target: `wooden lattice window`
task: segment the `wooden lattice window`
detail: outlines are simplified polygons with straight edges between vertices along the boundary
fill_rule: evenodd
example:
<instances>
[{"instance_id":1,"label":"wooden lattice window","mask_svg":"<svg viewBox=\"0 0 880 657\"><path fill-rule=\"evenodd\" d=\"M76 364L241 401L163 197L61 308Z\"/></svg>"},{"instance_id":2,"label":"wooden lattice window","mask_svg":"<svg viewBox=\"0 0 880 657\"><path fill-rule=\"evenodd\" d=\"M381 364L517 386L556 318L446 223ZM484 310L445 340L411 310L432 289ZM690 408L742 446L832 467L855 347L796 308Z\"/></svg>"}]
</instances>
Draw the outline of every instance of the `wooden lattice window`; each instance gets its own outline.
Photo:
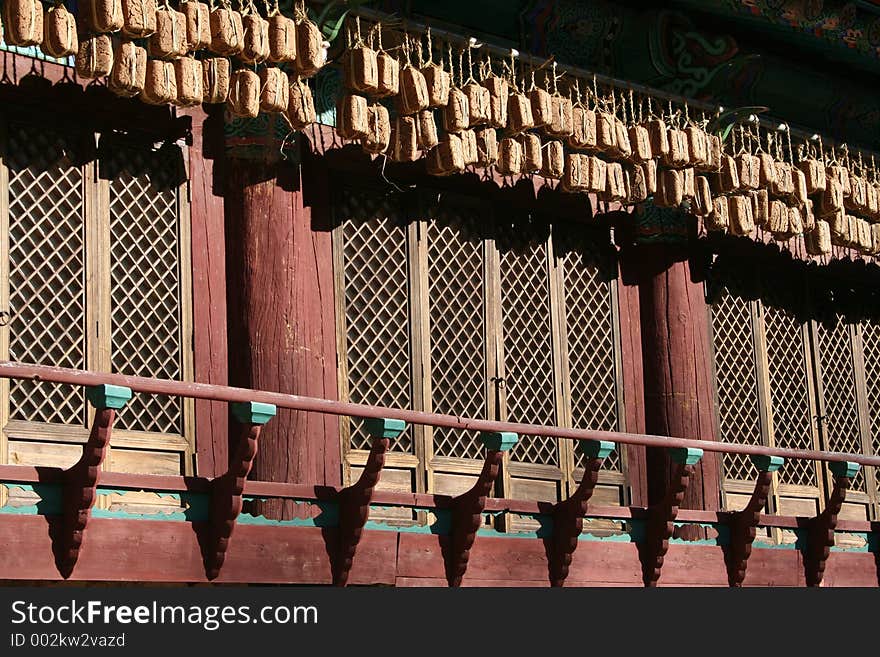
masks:
<instances>
[{"instance_id":1,"label":"wooden lattice window","mask_svg":"<svg viewBox=\"0 0 880 657\"><path fill-rule=\"evenodd\" d=\"M116 143L105 145L92 133L62 133L27 124L11 123L5 126L0 167L0 305L5 320L0 328L0 357L35 363L182 380L192 377L191 276L189 261L189 220L182 151L177 145L154 149ZM0 461L26 464L67 466L77 459L89 428L91 414L80 388L43 383L5 381L0 386ZM193 403L155 396L136 396L119 415L106 467L111 470L177 474L193 472Z\"/></svg>"},{"instance_id":2,"label":"wooden lattice window","mask_svg":"<svg viewBox=\"0 0 880 657\"><path fill-rule=\"evenodd\" d=\"M554 248L548 224L510 225L494 214L492 206L478 198L424 193L390 194L361 189L342 189L335 203L334 257L336 274L339 353L339 384L342 397L354 401L465 416L605 429L621 429L619 346L614 291L616 273L600 272L595 254L578 242L563 250ZM472 433L413 426L387 457L388 486L398 489L455 494L467 489L482 465L482 449ZM510 455L496 493L520 498L559 499L580 477L572 443L548 437L524 437ZM369 441L347 420L342 421L345 479L350 481L364 461ZM624 458L616 452L603 476L603 503L625 502Z\"/></svg>"},{"instance_id":3,"label":"wooden lattice window","mask_svg":"<svg viewBox=\"0 0 880 657\"><path fill-rule=\"evenodd\" d=\"M862 327L862 339L865 368L866 392L866 400L869 416L869 427L871 438L871 446L874 454L880 456L880 321L871 320L864 323ZM880 498L880 472L875 467L874 472L875 489Z\"/></svg>"},{"instance_id":4,"label":"wooden lattice window","mask_svg":"<svg viewBox=\"0 0 880 657\"><path fill-rule=\"evenodd\" d=\"M872 375L878 368L875 325L848 323L839 315L823 322L799 318L791 311L766 302L748 300L726 289L712 300L711 323L713 334L717 416L721 440L799 449L824 449L866 454L877 447L872 441L873 413L878 395ZM811 515L821 508L830 485L830 475L809 460L788 460L774 480L774 495L770 504L784 513ZM725 457L725 490L728 506L737 507L746 501L754 479L754 468L744 459ZM869 505L876 501L873 471L869 469L856 476L846 512L856 518L870 517Z\"/></svg>"}]
</instances>

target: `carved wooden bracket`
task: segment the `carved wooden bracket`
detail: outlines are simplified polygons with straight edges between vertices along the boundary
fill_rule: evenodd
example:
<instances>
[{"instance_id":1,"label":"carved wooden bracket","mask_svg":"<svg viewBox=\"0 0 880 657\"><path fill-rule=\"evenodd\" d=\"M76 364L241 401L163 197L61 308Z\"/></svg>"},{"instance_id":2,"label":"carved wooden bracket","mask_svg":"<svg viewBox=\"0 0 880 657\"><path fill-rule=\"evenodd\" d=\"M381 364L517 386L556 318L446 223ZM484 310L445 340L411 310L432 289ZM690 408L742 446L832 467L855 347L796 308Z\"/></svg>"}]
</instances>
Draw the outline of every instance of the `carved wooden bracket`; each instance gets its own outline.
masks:
<instances>
[{"instance_id":1,"label":"carved wooden bracket","mask_svg":"<svg viewBox=\"0 0 880 657\"><path fill-rule=\"evenodd\" d=\"M549 579L552 587L562 587L568 575L573 553L577 547L589 501L593 494L603 461L615 449L615 443L608 441L584 440L579 442L578 449L586 458L583 477L577 490L567 499L556 504L553 511L553 532L548 550Z\"/></svg>"},{"instance_id":2,"label":"carved wooden bracket","mask_svg":"<svg viewBox=\"0 0 880 657\"><path fill-rule=\"evenodd\" d=\"M695 448L673 448L669 450L671 460L676 464L676 470L663 501L649 508L646 523L644 541L638 545L643 574L643 580L646 587L656 586L660 576L665 555L668 551L669 541L673 534L675 519L694 470L694 466L702 459L703 450Z\"/></svg>"},{"instance_id":3,"label":"carved wooden bracket","mask_svg":"<svg viewBox=\"0 0 880 657\"><path fill-rule=\"evenodd\" d=\"M748 561L751 554L757 526L767 501L772 481L772 474L784 464L784 458L776 456L752 455L751 460L758 471L755 487L750 500L743 510L730 514L728 523L730 538L724 554L727 568L729 585L733 587L741 587L744 580Z\"/></svg>"},{"instance_id":4,"label":"carved wooden bracket","mask_svg":"<svg viewBox=\"0 0 880 657\"><path fill-rule=\"evenodd\" d=\"M508 432L484 432L479 435L481 441L487 450L484 466L477 480L471 489L453 499L451 511L451 531L446 559L446 568L447 580L450 587L459 587L469 562L469 552L474 542L476 534L481 525L482 515L488 495L494 482L499 474L504 452L509 450L516 444L518 437L516 433Z\"/></svg>"},{"instance_id":5,"label":"carved wooden bracket","mask_svg":"<svg viewBox=\"0 0 880 657\"><path fill-rule=\"evenodd\" d=\"M242 509L242 494L245 482L250 471L258 449L258 439L262 428L276 413L276 405L256 402L232 403L231 409L234 416L242 426L241 436L227 472L211 481L211 506L207 539L203 554L206 575L208 579L213 580L218 576L223 565L236 521Z\"/></svg>"},{"instance_id":6,"label":"carved wooden bracket","mask_svg":"<svg viewBox=\"0 0 880 657\"><path fill-rule=\"evenodd\" d=\"M63 494L63 518L59 534L54 541L56 564L62 576L66 579L71 575L77 561L87 525L96 499L97 480L108 447L117 410L122 409L132 396L132 390L126 387L105 384L86 388L86 398L96 411L90 434L79 460L64 473Z\"/></svg>"},{"instance_id":7,"label":"carved wooden bracket","mask_svg":"<svg viewBox=\"0 0 880 657\"><path fill-rule=\"evenodd\" d=\"M371 449L363 470L357 482L339 492L339 516L337 552L333 565L333 582L335 586L346 586L357 547L362 535L363 529L369 517L370 505L374 490L379 481L385 462L385 456L391 440L398 437L406 428L406 424L403 420L373 418L366 420L364 426L372 440Z\"/></svg>"},{"instance_id":8,"label":"carved wooden bracket","mask_svg":"<svg viewBox=\"0 0 880 657\"><path fill-rule=\"evenodd\" d=\"M834 487L823 512L811 519L807 527L807 543L804 556L804 565L807 586L814 587L820 586L824 575L825 567L831 548L834 544L834 531L837 525L839 513L846 498L846 494L852 483L852 479L859 471L861 465L851 462L831 462L829 467L834 477Z\"/></svg>"}]
</instances>

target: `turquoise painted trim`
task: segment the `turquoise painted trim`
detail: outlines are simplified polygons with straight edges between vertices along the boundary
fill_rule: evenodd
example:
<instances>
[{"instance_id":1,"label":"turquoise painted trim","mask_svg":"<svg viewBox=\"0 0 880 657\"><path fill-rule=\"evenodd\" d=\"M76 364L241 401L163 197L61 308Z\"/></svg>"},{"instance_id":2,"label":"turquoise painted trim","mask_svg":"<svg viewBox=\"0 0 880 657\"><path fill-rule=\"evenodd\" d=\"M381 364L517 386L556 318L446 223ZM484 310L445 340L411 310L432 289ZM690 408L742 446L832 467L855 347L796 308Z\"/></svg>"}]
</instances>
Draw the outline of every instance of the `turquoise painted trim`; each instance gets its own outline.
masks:
<instances>
[{"instance_id":1,"label":"turquoise painted trim","mask_svg":"<svg viewBox=\"0 0 880 657\"><path fill-rule=\"evenodd\" d=\"M840 533L844 533L851 536L857 536L861 538L865 541L864 545L860 546L844 547L834 546L830 547L832 552L870 553L874 553L874 544L873 546L868 532L837 532Z\"/></svg>"},{"instance_id":2,"label":"turquoise painted trim","mask_svg":"<svg viewBox=\"0 0 880 657\"><path fill-rule=\"evenodd\" d=\"M269 519L264 516L245 513L240 514L237 520L237 524L252 525L302 526L327 527L338 527L339 519L338 504L335 502L293 501L298 505L317 506L321 511L319 515L313 518L296 518L289 520L277 520ZM267 498L251 497L245 497L242 501L251 502Z\"/></svg>"},{"instance_id":3,"label":"turquoise painted trim","mask_svg":"<svg viewBox=\"0 0 880 657\"><path fill-rule=\"evenodd\" d=\"M699 462L703 455L703 450L698 448L670 448L669 451L670 457L674 463L685 465L694 465Z\"/></svg>"},{"instance_id":4,"label":"turquoise painted trim","mask_svg":"<svg viewBox=\"0 0 880 657\"><path fill-rule=\"evenodd\" d=\"M276 415L277 409L274 404L270 404L258 402L240 402L231 404L231 409L234 416L240 423L244 424L261 425L265 424Z\"/></svg>"},{"instance_id":5,"label":"turquoise painted trim","mask_svg":"<svg viewBox=\"0 0 880 657\"><path fill-rule=\"evenodd\" d=\"M59 515L62 511L62 489L60 485L52 484L32 484L16 483L2 485L10 492L16 489L26 492L33 492L41 498L28 506L10 506L7 500L6 506L0 507L0 513L19 515Z\"/></svg>"},{"instance_id":6,"label":"turquoise painted trim","mask_svg":"<svg viewBox=\"0 0 880 657\"><path fill-rule=\"evenodd\" d=\"M607 457L616 447L615 443L611 441L597 440L580 440L578 443L578 451L585 456L594 458L603 459Z\"/></svg>"},{"instance_id":7,"label":"turquoise painted trim","mask_svg":"<svg viewBox=\"0 0 880 657\"><path fill-rule=\"evenodd\" d=\"M829 468L834 476L838 478L846 477L851 478L855 476L861 468L860 464L853 462L829 462Z\"/></svg>"},{"instance_id":8,"label":"turquoise painted trim","mask_svg":"<svg viewBox=\"0 0 880 657\"><path fill-rule=\"evenodd\" d=\"M369 435L374 438L387 438L392 439L396 438L405 430L407 425L405 421L397 419L383 418L368 418L364 420L364 428Z\"/></svg>"},{"instance_id":9,"label":"turquoise painted trim","mask_svg":"<svg viewBox=\"0 0 880 657\"><path fill-rule=\"evenodd\" d=\"M511 432L480 432L479 439L487 449L498 451L509 451L518 441L518 434Z\"/></svg>"},{"instance_id":10,"label":"turquoise painted trim","mask_svg":"<svg viewBox=\"0 0 880 657\"><path fill-rule=\"evenodd\" d=\"M156 491L124 489L105 487L98 487L95 493L99 496L119 495L122 496L135 493L146 493L155 495L161 499L165 499L174 500L180 502L181 500L181 494L175 493Z\"/></svg>"},{"instance_id":11,"label":"turquoise painted trim","mask_svg":"<svg viewBox=\"0 0 880 657\"><path fill-rule=\"evenodd\" d=\"M162 512L148 513L138 513L121 510L113 510L94 508L92 510L92 516L99 518L132 519L137 520L154 520L180 522L192 521L187 516L186 511L182 509L166 513Z\"/></svg>"},{"instance_id":12,"label":"turquoise painted trim","mask_svg":"<svg viewBox=\"0 0 880 657\"><path fill-rule=\"evenodd\" d=\"M784 457L763 455L753 455L755 454L749 456L752 463L760 472L775 472L784 465L785 461Z\"/></svg>"},{"instance_id":13,"label":"turquoise painted trim","mask_svg":"<svg viewBox=\"0 0 880 657\"><path fill-rule=\"evenodd\" d=\"M127 387L108 384L101 384L99 385L86 387L86 398L93 407L99 410L111 409L118 410L123 408L132 397L132 390Z\"/></svg>"}]
</instances>

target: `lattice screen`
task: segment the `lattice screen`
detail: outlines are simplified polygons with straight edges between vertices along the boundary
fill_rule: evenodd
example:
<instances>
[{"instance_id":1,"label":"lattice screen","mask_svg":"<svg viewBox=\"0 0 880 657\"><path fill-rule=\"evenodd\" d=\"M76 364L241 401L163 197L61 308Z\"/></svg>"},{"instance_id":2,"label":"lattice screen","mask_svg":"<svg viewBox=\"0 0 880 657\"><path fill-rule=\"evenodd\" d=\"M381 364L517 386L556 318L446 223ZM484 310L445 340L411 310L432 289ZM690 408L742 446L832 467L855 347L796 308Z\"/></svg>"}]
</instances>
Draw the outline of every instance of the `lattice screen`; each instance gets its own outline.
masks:
<instances>
[{"instance_id":1,"label":"lattice screen","mask_svg":"<svg viewBox=\"0 0 880 657\"><path fill-rule=\"evenodd\" d=\"M15 360L82 369L86 363L83 176L81 167L72 165L65 157L62 143L45 131L11 126L8 138L9 190L10 356ZM22 381L10 383L11 418L29 421L84 424L86 411L83 392L80 387Z\"/></svg>"},{"instance_id":2,"label":"lattice screen","mask_svg":"<svg viewBox=\"0 0 880 657\"><path fill-rule=\"evenodd\" d=\"M754 341L754 334L749 301L725 290L711 308L718 415L721 441L756 445L761 444L761 432ZM756 471L747 455L727 455L723 459L725 476L729 479L740 480L754 480Z\"/></svg>"},{"instance_id":3,"label":"lattice screen","mask_svg":"<svg viewBox=\"0 0 880 657\"><path fill-rule=\"evenodd\" d=\"M399 209L384 196L363 192L348 192L337 206L336 220L343 224L343 257L349 401L405 408L412 408L410 353L409 293L407 257L407 237ZM352 423L350 444L353 449L370 449L369 438L356 423ZM408 428L391 446L394 451L413 452L412 428Z\"/></svg>"},{"instance_id":4,"label":"lattice screen","mask_svg":"<svg viewBox=\"0 0 880 657\"><path fill-rule=\"evenodd\" d=\"M482 418L487 416L484 381L486 376L483 256L482 240L477 227L481 218L477 209L462 208L452 212L439 213L428 227L428 273L430 316L431 395L434 412ZM474 433L434 428L434 454L440 456L471 458L481 458L483 450Z\"/></svg>"},{"instance_id":5,"label":"lattice screen","mask_svg":"<svg viewBox=\"0 0 880 657\"><path fill-rule=\"evenodd\" d=\"M832 328L822 324L818 325L818 337L825 409L825 420L823 424L825 431L826 448L830 450L854 453L862 453L862 447L855 382L855 375L851 337L849 325L838 320ZM853 481L853 490L866 491L864 472L861 468Z\"/></svg>"},{"instance_id":6,"label":"lattice screen","mask_svg":"<svg viewBox=\"0 0 880 657\"><path fill-rule=\"evenodd\" d=\"M111 283L111 360L113 371L150 377L172 379L182 379L180 268L177 194L172 190L156 190L145 175L133 176L124 170L110 181ZM183 430L182 404L179 398L154 395L136 395L120 413L117 424L120 428L181 434Z\"/></svg>"},{"instance_id":7,"label":"lattice screen","mask_svg":"<svg viewBox=\"0 0 880 657\"><path fill-rule=\"evenodd\" d=\"M613 431L619 430L615 350L614 323L610 283L602 279L599 269L590 257L583 253L571 252L561 259L564 281L572 425L577 428ZM619 452L615 449L604 462L603 468L621 472L622 466ZM578 464L583 462L583 456L577 453Z\"/></svg>"},{"instance_id":8,"label":"lattice screen","mask_svg":"<svg viewBox=\"0 0 880 657\"><path fill-rule=\"evenodd\" d=\"M798 319L782 310L767 306L764 315L775 443L778 447L813 449L812 428L812 413L809 397L802 328L802 324ZM780 472L780 481L784 483L811 486L818 485L815 466L812 462L799 459L788 459Z\"/></svg>"},{"instance_id":9,"label":"lattice screen","mask_svg":"<svg viewBox=\"0 0 880 657\"><path fill-rule=\"evenodd\" d=\"M524 249L509 250L501 254L501 278L506 398L508 418L512 421L535 424L556 425L550 308L549 277L547 264L546 243L538 242ZM557 442L553 437L521 437L511 454L513 460L546 465L559 465Z\"/></svg>"},{"instance_id":10,"label":"lattice screen","mask_svg":"<svg viewBox=\"0 0 880 657\"><path fill-rule=\"evenodd\" d=\"M880 456L880 320L863 322L862 329L863 348L865 364L865 376L867 384L867 394L873 453ZM875 482L880 493L880 468L875 468Z\"/></svg>"}]
</instances>

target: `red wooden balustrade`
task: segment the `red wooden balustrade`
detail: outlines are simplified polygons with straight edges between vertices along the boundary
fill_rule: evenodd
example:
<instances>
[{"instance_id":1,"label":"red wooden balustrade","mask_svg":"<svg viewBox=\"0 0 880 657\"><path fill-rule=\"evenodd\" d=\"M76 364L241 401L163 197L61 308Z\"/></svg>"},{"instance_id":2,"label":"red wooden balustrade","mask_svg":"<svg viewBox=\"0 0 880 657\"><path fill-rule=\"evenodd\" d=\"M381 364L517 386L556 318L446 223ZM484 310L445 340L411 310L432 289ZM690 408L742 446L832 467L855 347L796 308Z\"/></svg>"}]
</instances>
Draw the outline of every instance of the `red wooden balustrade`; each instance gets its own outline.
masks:
<instances>
[{"instance_id":1,"label":"red wooden balustrade","mask_svg":"<svg viewBox=\"0 0 880 657\"><path fill-rule=\"evenodd\" d=\"M220 574L244 496L338 503L339 521L331 556L334 584L346 585L371 505L426 509L450 512L451 530L443 547L448 585L461 585L483 514L502 511L528 515L546 515L553 519L552 537L545 539L550 584L563 586L586 516L620 521L643 520L646 532L638 548L645 586L657 585L675 523L715 523L729 526L731 538L724 551L730 586L742 585L757 526L807 530L808 540L804 561L807 585L820 585L836 531L877 532L877 523L837 519L851 481L859 466L880 466L880 456L769 447L638 434L575 429L475 419L236 388L0 361L0 377L85 386L90 390L123 390L229 402L242 427L242 435L227 474L214 478L124 474L98 471L108 441L116 402L92 401L98 409L93 430L79 463L66 471L55 468L0 465L0 482L58 484L64 487L64 519L56 561L61 575L68 578L75 567L97 485L130 490L202 493L211 495L211 511L202 547L206 577L213 580ZM371 419L373 448L360 480L347 488L246 480L256 452L261 425L274 416L275 407ZM483 469L470 491L458 496L377 491L390 438L402 431L406 423L479 431L487 450ZM536 435L578 440L588 460L583 482L569 499L556 503L489 498L504 452L516 442L518 435ZM612 442L667 448L677 468L677 476L665 499L650 508L588 506L602 460L613 447ZM749 454L759 469L752 499L742 512L722 512L678 509L693 470L703 451ZM828 462L835 476L835 485L824 512L811 519L762 514L772 473L786 458Z\"/></svg>"}]
</instances>

